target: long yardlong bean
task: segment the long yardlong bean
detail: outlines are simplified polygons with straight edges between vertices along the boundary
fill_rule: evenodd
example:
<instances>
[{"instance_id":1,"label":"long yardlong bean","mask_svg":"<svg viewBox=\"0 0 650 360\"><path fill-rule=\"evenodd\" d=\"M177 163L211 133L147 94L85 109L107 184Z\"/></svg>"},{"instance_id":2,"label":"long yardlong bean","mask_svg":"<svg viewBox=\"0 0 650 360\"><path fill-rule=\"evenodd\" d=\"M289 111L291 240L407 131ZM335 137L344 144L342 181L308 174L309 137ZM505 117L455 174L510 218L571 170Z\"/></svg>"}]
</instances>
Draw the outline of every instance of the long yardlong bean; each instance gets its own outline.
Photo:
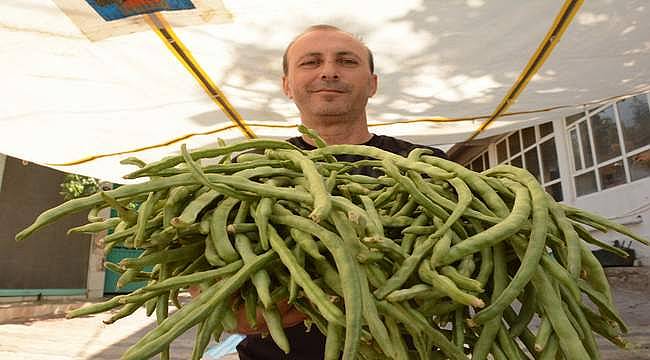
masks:
<instances>
[{"instance_id":1,"label":"long yardlong bean","mask_svg":"<svg viewBox=\"0 0 650 360\"><path fill-rule=\"evenodd\" d=\"M423 162L412 161L400 156L374 147L359 145L352 146L348 145L330 145L328 147L314 150L309 153L315 155L323 155L330 154L334 155L343 154L351 154L383 160L385 159L391 161L401 168L417 171L435 179L448 179L454 176L452 172L449 172L439 167L430 166Z\"/></svg>"},{"instance_id":2,"label":"long yardlong bean","mask_svg":"<svg viewBox=\"0 0 650 360\"><path fill-rule=\"evenodd\" d=\"M288 142L262 139L247 140L227 146L193 151L189 154L194 161L202 158L208 158L233 153L231 152L260 148L270 149L271 148L298 149ZM183 162L183 156L172 156L150 164L124 176L127 180L143 176L148 176L164 169L170 168Z\"/></svg>"},{"instance_id":3,"label":"long yardlong bean","mask_svg":"<svg viewBox=\"0 0 650 360\"><path fill-rule=\"evenodd\" d=\"M343 353L343 359L352 359L357 350L360 336L362 307L360 292L360 280L358 274L353 266L354 260L351 255L343 246L343 241L335 234L319 226L313 222L298 216L290 215L284 215L276 216L274 215L270 218L276 223L294 227L306 232L311 233L319 237L325 244L334 257L339 273L346 274L340 278L344 296L346 312L346 330L345 343Z\"/></svg>"},{"instance_id":4,"label":"long yardlong bean","mask_svg":"<svg viewBox=\"0 0 650 360\"><path fill-rule=\"evenodd\" d=\"M323 181L315 166L312 161L298 152L278 150L271 153L282 159L290 160L295 164L300 167L309 185L310 194L313 198L313 209L309 216L314 221L317 223L326 218L331 210L332 206L331 199Z\"/></svg>"},{"instance_id":5,"label":"long yardlong bean","mask_svg":"<svg viewBox=\"0 0 650 360\"><path fill-rule=\"evenodd\" d=\"M493 226L482 232L476 234L451 247L446 257L440 264L445 265L450 264L466 256L479 251L482 247L491 246L509 237L518 232L527 220L531 210L531 203L530 196L527 189L522 187L517 187L515 201L512 212L500 223Z\"/></svg>"},{"instance_id":6,"label":"long yardlong bean","mask_svg":"<svg viewBox=\"0 0 650 360\"><path fill-rule=\"evenodd\" d=\"M353 264L354 271L358 273L364 319L367 324L374 339L385 355L394 357L392 346L387 330L379 317L375 303L375 299L371 294L365 272L360 264ZM335 211L331 215L337 229L341 235L345 246L348 251L352 251L355 245L358 241L355 231L352 225L342 213Z\"/></svg>"},{"instance_id":7,"label":"long yardlong bean","mask_svg":"<svg viewBox=\"0 0 650 360\"><path fill-rule=\"evenodd\" d=\"M516 168L504 167L503 169L513 174L525 184L531 195L531 199L534 204L532 218L532 229L530 237L529 244L523 257L520 266L512 280L500 294L498 298L473 318L473 322L480 323L498 315L521 293L526 285L532 277L545 249L546 229L545 225L548 219L548 209L545 192L528 172ZM502 169L497 167L493 169L496 173ZM515 192L519 193L521 191L514 187ZM514 186L514 183L507 183L507 185Z\"/></svg>"},{"instance_id":8,"label":"long yardlong bean","mask_svg":"<svg viewBox=\"0 0 650 360\"><path fill-rule=\"evenodd\" d=\"M129 176L151 176L150 180L70 202L42 213L32 225L16 236L18 241L64 215L90 208L89 224L72 231L114 231L103 239L107 250L116 245L144 247L141 257L106 266L120 272L120 286L132 280L148 280L149 285L130 294L71 314L73 316L121 307L108 322L120 319L144 305L149 315L155 311L160 325L125 353L125 359L145 358L161 352L161 359L169 358L169 342L193 325L199 326L192 358L199 358L209 336L238 326L233 309L243 305L250 326L257 326L257 304L261 302L271 336L284 352L290 350L275 303L287 300L305 313L328 337L326 358L376 357L465 359L465 351L477 359L526 358L518 343L534 353L535 337L527 327L536 313L543 317L552 331L542 334L538 345L545 345L539 357L599 358L592 332L599 333L618 346L627 346L621 335L627 329L612 304L611 294L604 273L584 242L621 254L618 250L591 236L581 224L603 230L612 229L647 243L627 229L601 217L564 205L558 205L525 170L500 165L479 175L453 162L431 156L428 149L416 149L406 158L374 148L352 145L326 146L316 134L304 128L302 132L316 140L319 149L303 152L284 142L262 140L190 152L183 146L180 155L149 164L128 161L141 168ZM198 285L204 293L182 307L177 298L180 288ZM96 215L109 205L118 209L119 217L105 221ZM354 174L362 167L385 175L375 178ZM599 315L581 304L583 293L598 307ZM336 162L334 156L346 154L362 160L354 162ZM167 304L170 300L181 310L167 317ZM518 316L514 311L516 299L523 303ZM124 205L143 202L138 211ZM152 271L140 271L144 265L156 265ZM485 301L488 306L478 313L469 307L482 307Z\"/></svg>"},{"instance_id":9,"label":"long yardlong bean","mask_svg":"<svg viewBox=\"0 0 650 360\"><path fill-rule=\"evenodd\" d=\"M172 315L166 319L155 329L143 337L135 344L127 350L123 357L125 359L137 359L148 358L156 353L163 347L185 330L195 324L202 313L211 311L214 307L225 299L237 289L254 273L274 259L278 255L271 250L266 253L257 257L253 262L245 265L234 275L223 281L214 285L208 290L200 294L195 300L184 306Z\"/></svg>"},{"instance_id":10,"label":"long yardlong bean","mask_svg":"<svg viewBox=\"0 0 650 360\"><path fill-rule=\"evenodd\" d=\"M627 236L645 245L650 245L650 241L636 234L629 229L622 225L616 223L603 217L593 213L589 213L583 210L566 205L560 204L559 206L563 208L569 217L574 216L578 218L577 220L580 221L580 219L587 219L606 228L610 229Z\"/></svg>"},{"instance_id":11,"label":"long yardlong bean","mask_svg":"<svg viewBox=\"0 0 650 360\"><path fill-rule=\"evenodd\" d=\"M310 300L319 310L322 315L330 322L336 323L340 326L345 326L344 314L333 304L327 300L327 296L312 280L310 276L299 264L289 249L273 227L269 225L269 238L271 246L278 254L291 273L292 277L303 289Z\"/></svg>"}]
</instances>

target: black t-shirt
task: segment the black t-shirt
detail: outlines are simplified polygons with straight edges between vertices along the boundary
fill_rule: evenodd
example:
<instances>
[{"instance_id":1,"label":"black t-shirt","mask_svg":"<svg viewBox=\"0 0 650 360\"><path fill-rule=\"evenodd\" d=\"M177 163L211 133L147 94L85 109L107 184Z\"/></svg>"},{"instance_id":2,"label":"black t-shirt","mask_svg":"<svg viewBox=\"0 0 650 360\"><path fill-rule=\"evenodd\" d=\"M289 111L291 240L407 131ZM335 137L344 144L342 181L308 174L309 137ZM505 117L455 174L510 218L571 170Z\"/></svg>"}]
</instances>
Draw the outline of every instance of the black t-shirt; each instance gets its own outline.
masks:
<instances>
[{"instance_id":1,"label":"black t-shirt","mask_svg":"<svg viewBox=\"0 0 650 360\"><path fill-rule=\"evenodd\" d=\"M365 143L359 145L364 145L374 147L406 157L413 149L420 148L428 149L433 152L431 155L447 159L445 152L439 149L428 146L414 144L409 142L385 135L377 135L373 134L372 138ZM302 137L294 137L286 140L297 147L306 150L312 150L316 148L305 141ZM353 169L348 173L355 174L361 174L376 177L381 176L383 173L369 167ZM354 162L369 159L371 158L355 155L337 155L336 160L344 162Z\"/></svg>"},{"instance_id":2,"label":"black t-shirt","mask_svg":"<svg viewBox=\"0 0 650 360\"><path fill-rule=\"evenodd\" d=\"M270 336L252 335L247 336L237 347L240 360L316 360L323 359L326 337L313 325L309 332L302 323L293 327L285 329L291 350L289 354L285 354L275 343ZM372 138L367 143L360 144L379 148L406 157L410 151L416 148L423 148L432 150L434 156L447 158L445 152L439 149L427 146L415 144L389 136L373 134ZM286 140L297 147L306 150L312 150L316 148L299 137L294 137ZM367 167L356 169L350 173L362 174L375 177L381 175L379 171ZM350 155L335 156L338 161L353 162L366 159L362 156Z\"/></svg>"}]
</instances>

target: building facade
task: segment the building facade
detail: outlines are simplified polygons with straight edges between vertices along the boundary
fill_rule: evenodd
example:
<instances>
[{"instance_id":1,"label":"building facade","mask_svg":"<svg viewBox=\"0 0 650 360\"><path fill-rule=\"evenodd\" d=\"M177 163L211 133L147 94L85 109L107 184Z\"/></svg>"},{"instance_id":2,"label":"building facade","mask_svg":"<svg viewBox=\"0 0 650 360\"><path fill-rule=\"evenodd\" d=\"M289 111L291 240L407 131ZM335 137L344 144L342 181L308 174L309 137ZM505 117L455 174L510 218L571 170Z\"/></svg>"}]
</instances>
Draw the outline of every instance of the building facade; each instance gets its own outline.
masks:
<instances>
[{"instance_id":1,"label":"building facade","mask_svg":"<svg viewBox=\"0 0 650 360\"><path fill-rule=\"evenodd\" d=\"M650 93L644 93L591 107L587 107L569 116L521 129L505 134L453 147L449 152L452 159L476 171L481 171L498 164L509 164L525 168L531 172L551 195L558 201L596 213L626 226L640 235L650 239ZM619 234L611 232L607 233L593 232L596 237L611 244L634 249L638 264L650 267L650 247L634 242Z\"/></svg>"}]
</instances>

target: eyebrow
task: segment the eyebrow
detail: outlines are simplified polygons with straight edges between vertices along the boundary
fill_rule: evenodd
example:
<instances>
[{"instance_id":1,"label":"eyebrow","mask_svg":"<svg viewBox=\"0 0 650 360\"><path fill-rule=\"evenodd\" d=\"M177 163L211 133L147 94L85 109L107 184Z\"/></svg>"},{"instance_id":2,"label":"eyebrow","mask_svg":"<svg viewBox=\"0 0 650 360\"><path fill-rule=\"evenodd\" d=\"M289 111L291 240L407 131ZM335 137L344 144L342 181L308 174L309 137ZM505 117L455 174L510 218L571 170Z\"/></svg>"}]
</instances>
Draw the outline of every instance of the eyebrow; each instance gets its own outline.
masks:
<instances>
[{"instance_id":1,"label":"eyebrow","mask_svg":"<svg viewBox=\"0 0 650 360\"><path fill-rule=\"evenodd\" d=\"M359 59L363 59L360 56L355 53L351 51L340 51L335 53L337 54L335 55L340 56L351 55ZM321 52L310 52L298 58L298 62L299 61L307 57L314 56L321 56L324 54Z\"/></svg>"}]
</instances>

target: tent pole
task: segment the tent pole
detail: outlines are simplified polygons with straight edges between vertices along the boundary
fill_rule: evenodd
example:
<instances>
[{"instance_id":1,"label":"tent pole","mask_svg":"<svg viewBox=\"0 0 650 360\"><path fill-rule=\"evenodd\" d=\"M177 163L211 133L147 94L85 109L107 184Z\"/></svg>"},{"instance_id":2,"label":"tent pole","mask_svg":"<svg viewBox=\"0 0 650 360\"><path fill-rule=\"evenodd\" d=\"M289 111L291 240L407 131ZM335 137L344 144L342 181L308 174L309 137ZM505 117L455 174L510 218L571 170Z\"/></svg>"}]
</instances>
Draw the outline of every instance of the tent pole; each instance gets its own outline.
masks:
<instances>
[{"instance_id":1,"label":"tent pole","mask_svg":"<svg viewBox=\"0 0 650 360\"><path fill-rule=\"evenodd\" d=\"M225 95L214 83L207 74L201 67L181 41L176 35L169 24L160 13L153 13L144 15L145 20L161 39L174 55L194 77L199 84L228 117L243 133L248 138L255 138L256 136L239 113L228 100Z\"/></svg>"}]
</instances>

